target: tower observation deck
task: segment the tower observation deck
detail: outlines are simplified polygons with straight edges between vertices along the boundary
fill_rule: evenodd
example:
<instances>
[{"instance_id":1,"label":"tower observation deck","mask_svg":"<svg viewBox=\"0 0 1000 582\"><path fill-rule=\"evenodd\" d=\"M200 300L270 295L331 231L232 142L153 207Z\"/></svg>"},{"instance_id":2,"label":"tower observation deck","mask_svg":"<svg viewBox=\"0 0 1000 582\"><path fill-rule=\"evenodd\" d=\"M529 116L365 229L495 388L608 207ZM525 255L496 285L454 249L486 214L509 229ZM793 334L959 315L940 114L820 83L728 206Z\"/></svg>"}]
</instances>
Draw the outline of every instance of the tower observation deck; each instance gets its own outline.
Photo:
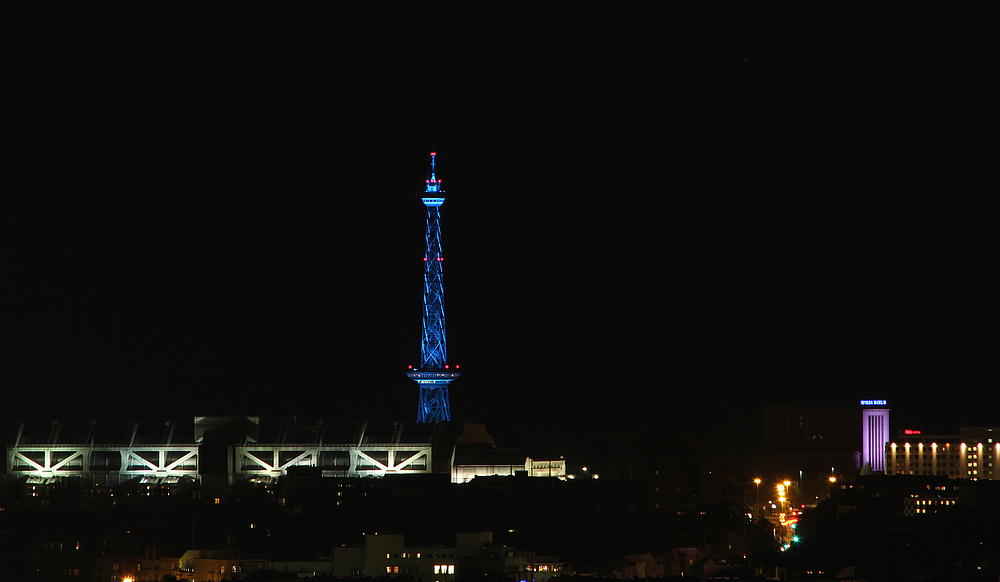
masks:
<instances>
[{"instance_id":1,"label":"tower observation deck","mask_svg":"<svg viewBox=\"0 0 1000 582\"><path fill-rule=\"evenodd\" d=\"M452 370L447 360L443 279L443 259L441 241L440 208L445 201L441 180L436 178L436 153L431 152L431 174L421 198L426 208L426 243L424 265L423 316L420 366L415 369L411 366L407 376L417 382L420 389L417 419L420 424L451 420L448 387L451 382L460 375L457 364Z\"/></svg>"}]
</instances>

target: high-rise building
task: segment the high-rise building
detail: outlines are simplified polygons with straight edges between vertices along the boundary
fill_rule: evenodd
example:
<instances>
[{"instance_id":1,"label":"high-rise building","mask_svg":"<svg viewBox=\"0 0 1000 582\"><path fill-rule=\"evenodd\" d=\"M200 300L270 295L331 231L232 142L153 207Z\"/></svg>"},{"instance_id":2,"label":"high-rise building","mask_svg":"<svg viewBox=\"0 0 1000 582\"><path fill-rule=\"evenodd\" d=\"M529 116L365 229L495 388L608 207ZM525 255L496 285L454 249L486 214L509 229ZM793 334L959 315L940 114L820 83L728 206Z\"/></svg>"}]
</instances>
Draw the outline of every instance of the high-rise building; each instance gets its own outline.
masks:
<instances>
[{"instance_id":1,"label":"high-rise building","mask_svg":"<svg viewBox=\"0 0 1000 582\"><path fill-rule=\"evenodd\" d=\"M885 400L861 400L860 404L863 408L862 415L862 467L868 466L873 471L885 471L885 446L889 441L889 409Z\"/></svg>"},{"instance_id":2,"label":"high-rise building","mask_svg":"<svg viewBox=\"0 0 1000 582\"><path fill-rule=\"evenodd\" d=\"M448 386L459 374L457 365L452 369L448 364L446 342L443 278L443 259L441 239L440 209L445 199L441 181L436 178L436 153L431 152L431 176L426 182L425 191L421 197L426 209L426 227L424 265L423 315L420 365L415 369L411 366L408 376L419 384L419 398L417 420L420 424L451 420Z\"/></svg>"}]
</instances>

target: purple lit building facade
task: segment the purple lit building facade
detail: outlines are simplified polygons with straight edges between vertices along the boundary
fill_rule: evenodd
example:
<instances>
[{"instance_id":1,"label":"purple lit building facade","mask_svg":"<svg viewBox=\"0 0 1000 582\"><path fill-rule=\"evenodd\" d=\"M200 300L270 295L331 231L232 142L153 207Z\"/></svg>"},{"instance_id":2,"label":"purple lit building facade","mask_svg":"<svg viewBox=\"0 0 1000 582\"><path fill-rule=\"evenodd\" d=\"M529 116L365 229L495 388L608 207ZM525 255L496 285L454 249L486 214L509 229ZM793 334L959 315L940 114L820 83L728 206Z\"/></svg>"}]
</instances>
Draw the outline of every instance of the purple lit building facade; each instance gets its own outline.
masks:
<instances>
[{"instance_id":1,"label":"purple lit building facade","mask_svg":"<svg viewBox=\"0 0 1000 582\"><path fill-rule=\"evenodd\" d=\"M886 400L862 400L862 444L861 459L862 467L869 466L873 472L883 472L885 468L885 448L889 441L889 415L890 409L886 407Z\"/></svg>"}]
</instances>

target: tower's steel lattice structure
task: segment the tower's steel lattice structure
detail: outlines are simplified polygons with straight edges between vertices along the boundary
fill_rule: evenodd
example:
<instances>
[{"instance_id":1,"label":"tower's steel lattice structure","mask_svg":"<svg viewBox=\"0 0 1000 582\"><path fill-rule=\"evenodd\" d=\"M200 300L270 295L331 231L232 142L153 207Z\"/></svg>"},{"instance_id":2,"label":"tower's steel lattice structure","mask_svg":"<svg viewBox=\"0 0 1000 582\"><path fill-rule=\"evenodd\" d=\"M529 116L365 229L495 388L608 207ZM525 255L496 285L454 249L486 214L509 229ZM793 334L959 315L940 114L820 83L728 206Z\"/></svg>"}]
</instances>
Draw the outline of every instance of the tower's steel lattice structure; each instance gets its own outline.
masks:
<instances>
[{"instance_id":1,"label":"tower's steel lattice structure","mask_svg":"<svg viewBox=\"0 0 1000 582\"><path fill-rule=\"evenodd\" d=\"M441 241L440 208L445 200L441 181L435 177L436 153L431 152L431 176L426 182L426 188L421 198L426 208L426 247L424 261L423 328L421 346L421 359L419 367L410 371L407 375L418 383L420 389L417 422L424 423L451 420L448 392L448 386L459 374L455 365L455 371L450 368L447 359L443 279L443 259Z\"/></svg>"}]
</instances>

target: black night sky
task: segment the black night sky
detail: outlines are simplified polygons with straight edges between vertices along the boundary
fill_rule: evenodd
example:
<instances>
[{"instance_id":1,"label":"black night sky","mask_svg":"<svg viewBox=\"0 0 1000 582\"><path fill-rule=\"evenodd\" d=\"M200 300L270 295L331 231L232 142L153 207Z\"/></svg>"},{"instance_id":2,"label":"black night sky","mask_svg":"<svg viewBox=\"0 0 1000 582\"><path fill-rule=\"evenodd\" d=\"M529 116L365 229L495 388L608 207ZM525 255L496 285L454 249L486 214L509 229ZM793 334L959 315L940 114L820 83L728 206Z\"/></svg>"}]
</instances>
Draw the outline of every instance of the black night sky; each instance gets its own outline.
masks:
<instances>
[{"instance_id":1,"label":"black night sky","mask_svg":"<svg viewBox=\"0 0 1000 582\"><path fill-rule=\"evenodd\" d=\"M419 353L424 211L419 199L432 150L448 196L443 216L449 359L465 372L450 390L454 419L484 421L502 444L528 445L625 434L640 440L663 426L698 427L738 436L753 428L759 405L851 405L861 398L888 398L897 428L954 431L959 422L998 423L996 192L996 34L987 15L900 14L889 8L787 5L779 11L665 4L588 3L491 12L385 4L383 14L285 4L215 13L159 7L133 13L89 7L86 13L32 12L12 18L7 194L4 198L6 348L3 352L4 421L34 417L292 413L335 420L415 418L417 389L403 374Z\"/></svg>"}]
</instances>

